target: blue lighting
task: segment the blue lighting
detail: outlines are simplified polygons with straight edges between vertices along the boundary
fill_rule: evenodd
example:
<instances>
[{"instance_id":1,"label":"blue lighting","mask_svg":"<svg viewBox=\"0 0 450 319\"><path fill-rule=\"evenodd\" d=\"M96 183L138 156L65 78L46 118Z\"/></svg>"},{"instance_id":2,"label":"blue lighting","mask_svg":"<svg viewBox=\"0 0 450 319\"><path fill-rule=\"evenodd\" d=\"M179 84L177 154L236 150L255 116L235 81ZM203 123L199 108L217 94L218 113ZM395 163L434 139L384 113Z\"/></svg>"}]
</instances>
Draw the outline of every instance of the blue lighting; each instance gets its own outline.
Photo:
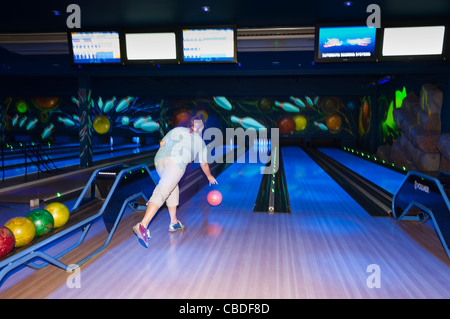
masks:
<instances>
[{"instance_id":1,"label":"blue lighting","mask_svg":"<svg viewBox=\"0 0 450 319\"><path fill-rule=\"evenodd\" d=\"M384 78L379 80L378 83L380 85L390 81L392 79L390 78L392 77L388 76Z\"/></svg>"},{"instance_id":2,"label":"blue lighting","mask_svg":"<svg viewBox=\"0 0 450 319\"><path fill-rule=\"evenodd\" d=\"M203 6L202 9L204 12L209 12L210 11L210 7L206 6Z\"/></svg>"},{"instance_id":3,"label":"blue lighting","mask_svg":"<svg viewBox=\"0 0 450 319\"><path fill-rule=\"evenodd\" d=\"M346 6L351 6L352 4L352 2L350 1L345 1L344 4Z\"/></svg>"}]
</instances>

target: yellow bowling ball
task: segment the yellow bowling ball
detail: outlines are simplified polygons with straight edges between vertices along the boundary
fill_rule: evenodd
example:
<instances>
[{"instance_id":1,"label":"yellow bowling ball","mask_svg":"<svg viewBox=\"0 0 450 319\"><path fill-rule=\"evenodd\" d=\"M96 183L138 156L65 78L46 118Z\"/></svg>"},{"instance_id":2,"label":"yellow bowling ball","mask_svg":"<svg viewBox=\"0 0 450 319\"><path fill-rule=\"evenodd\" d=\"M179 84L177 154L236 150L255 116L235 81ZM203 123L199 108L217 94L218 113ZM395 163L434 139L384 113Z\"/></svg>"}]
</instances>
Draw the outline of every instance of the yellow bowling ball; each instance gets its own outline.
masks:
<instances>
[{"instance_id":1,"label":"yellow bowling ball","mask_svg":"<svg viewBox=\"0 0 450 319\"><path fill-rule=\"evenodd\" d=\"M26 245L30 243L34 238L36 233L36 229L34 223L29 218L25 217L16 217L9 220L4 226L9 229L13 232L15 239L15 247L21 247Z\"/></svg>"},{"instance_id":2,"label":"yellow bowling ball","mask_svg":"<svg viewBox=\"0 0 450 319\"><path fill-rule=\"evenodd\" d=\"M295 123L296 127L295 129L298 131L302 131L306 128L307 124L307 119L302 115L296 115L293 119Z\"/></svg>"},{"instance_id":3,"label":"yellow bowling ball","mask_svg":"<svg viewBox=\"0 0 450 319\"><path fill-rule=\"evenodd\" d=\"M64 204L58 202L54 202L47 205L46 205L44 209L51 213L53 217L54 221L54 228L58 228L66 224L70 216L70 213L68 209Z\"/></svg>"},{"instance_id":4,"label":"yellow bowling ball","mask_svg":"<svg viewBox=\"0 0 450 319\"><path fill-rule=\"evenodd\" d=\"M111 127L111 123L109 119L104 115L99 115L95 117L92 123L93 129L99 134L104 134L108 133Z\"/></svg>"}]
</instances>

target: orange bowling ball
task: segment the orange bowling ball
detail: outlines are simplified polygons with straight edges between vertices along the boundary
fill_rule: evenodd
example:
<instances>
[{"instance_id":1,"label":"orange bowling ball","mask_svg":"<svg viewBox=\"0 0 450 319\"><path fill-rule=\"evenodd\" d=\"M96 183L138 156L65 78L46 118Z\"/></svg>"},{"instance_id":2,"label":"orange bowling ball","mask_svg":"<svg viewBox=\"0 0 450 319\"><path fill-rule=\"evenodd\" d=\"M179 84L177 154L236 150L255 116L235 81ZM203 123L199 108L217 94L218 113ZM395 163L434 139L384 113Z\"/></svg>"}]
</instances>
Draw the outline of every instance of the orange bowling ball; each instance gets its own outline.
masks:
<instances>
[{"instance_id":1,"label":"orange bowling ball","mask_svg":"<svg viewBox=\"0 0 450 319\"><path fill-rule=\"evenodd\" d=\"M342 120L340 116L335 114L333 114L328 117L326 121L326 125L331 133L336 133L340 131L342 127Z\"/></svg>"},{"instance_id":2,"label":"orange bowling ball","mask_svg":"<svg viewBox=\"0 0 450 319\"><path fill-rule=\"evenodd\" d=\"M59 98L57 97L34 97L33 100L34 104L40 108L43 109L49 110L57 107L59 102Z\"/></svg>"},{"instance_id":3,"label":"orange bowling ball","mask_svg":"<svg viewBox=\"0 0 450 319\"><path fill-rule=\"evenodd\" d=\"M174 127L181 126L185 127L189 126L190 122L191 116L189 112L185 110L178 110L173 116L172 122Z\"/></svg>"}]
</instances>

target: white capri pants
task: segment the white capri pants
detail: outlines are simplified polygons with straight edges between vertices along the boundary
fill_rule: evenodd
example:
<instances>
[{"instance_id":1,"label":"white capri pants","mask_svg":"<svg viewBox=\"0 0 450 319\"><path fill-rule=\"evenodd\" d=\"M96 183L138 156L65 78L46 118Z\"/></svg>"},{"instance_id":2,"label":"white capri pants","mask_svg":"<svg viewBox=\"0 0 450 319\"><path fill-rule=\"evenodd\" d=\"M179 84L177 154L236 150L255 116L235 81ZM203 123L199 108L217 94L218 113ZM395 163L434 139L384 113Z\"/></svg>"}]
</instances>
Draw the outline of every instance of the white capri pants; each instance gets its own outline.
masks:
<instances>
[{"instance_id":1,"label":"white capri pants","mask_svg":"<svg viewBox=\"0 0 450 319\"><path fill-rule=\"evenodd\" d=\"M155 164L155 167L160 178L160 179L154 190L152 195L149 201L161 207L165 202L168 207L178 206L179 202L179 189L178 184L184 173L173 160L171 157L160 158Z\"/></svg>"}]
</instances>

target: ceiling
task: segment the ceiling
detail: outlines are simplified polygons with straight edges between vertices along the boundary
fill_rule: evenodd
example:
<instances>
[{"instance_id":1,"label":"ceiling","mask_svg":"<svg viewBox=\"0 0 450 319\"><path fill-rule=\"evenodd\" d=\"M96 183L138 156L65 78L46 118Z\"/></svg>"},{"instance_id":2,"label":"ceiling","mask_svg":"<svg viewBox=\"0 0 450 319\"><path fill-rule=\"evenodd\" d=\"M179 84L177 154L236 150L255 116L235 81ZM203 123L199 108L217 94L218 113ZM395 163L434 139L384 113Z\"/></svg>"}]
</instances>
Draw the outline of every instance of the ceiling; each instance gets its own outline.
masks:
<instances>
[{"instance_id":1,"label":"ceiling","mask_svg":"<svg viewBox=\"0 0 450 319\"><path fill-rule=\"evenodd\" d=\"M317 23L357 22L364 23L369 15L366 11L368 5L374 3L380 6L382 23L397 20L433 20L440 19L450 21L450 0L430 0L422 1L400 0L353 0L351 6L346 6L343 0L312 0L308 1L296 0L189 0L76 0L55 0L26 2L9 0L6 4L2 3L2 18L0 22L0 32L54 32L67 31L66 21L69 14L65 11L70 3L77 3L81 8L81 28L106 27L124 27L128 28L137 27L232 24L240 28L272 27L313 26ZM210 6L210 12L203 12L202 6ZM55 15L56 10L60 15Z\"/></svg>"},{"instance_id":2,"label":"ceiling","mask_svg":"<svg viewBox=\"0 0 450 319\"><path fill-rule=\"evenodd\" d=\"M151 67L127 68L129 74L162 75L170 75L178 74L182 71L188 74L241 74L246 71L249 75L270 74L290 75L307 74L358 74L362 73L377 74L392 72L406 72L403 63L393 70L391 65L346 65L334 66L312 65L314 45L314 25L324 23L355 23L364 24L370 14L367 10L368 5L374 3L380 5L382 26L396 22L450 22L450 0L428 0L424 1L400 0L352 0L352 6L346 6L343 0L258 0L77 0L17 1L10 0L2 5L2 19L0 19L0 75L27 74L53 75L58 74L77 74L82 71L71 67L68 53L67 30L66 21L70 14L65 11L72 2L78 4L81 11L81 25L82 29L131 28L213 25L236 25L238 29L238 49L240 65L210 67L206 70L185 66L166 66L156 69ZM432 67L428 65L421 66L416 70L408 66L408 72L432 72L449 70L448 62L444 68L440 65ZM283 35L270 36L274 30L283 30ZM210 12L203 12L203 6L209 6ZM112 70L123 75L125 70ZM296 35L287 34L291 28Z\"/></svg>"}]
</instances>

